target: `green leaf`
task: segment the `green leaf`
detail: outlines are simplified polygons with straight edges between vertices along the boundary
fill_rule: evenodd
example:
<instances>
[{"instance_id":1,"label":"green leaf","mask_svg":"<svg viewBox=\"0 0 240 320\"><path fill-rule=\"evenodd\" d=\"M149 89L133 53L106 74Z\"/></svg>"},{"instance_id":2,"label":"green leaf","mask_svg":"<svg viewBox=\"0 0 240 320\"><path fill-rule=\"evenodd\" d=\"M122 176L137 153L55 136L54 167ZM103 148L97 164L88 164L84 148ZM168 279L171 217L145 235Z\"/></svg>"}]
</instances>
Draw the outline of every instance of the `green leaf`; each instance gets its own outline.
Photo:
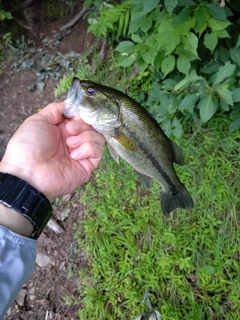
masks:
<instances>
[{"instance_id":1,"label":"green leaf","mask_svg":"<svg viewBox=\"0 0 240 320\"><path fill-rule=\"evenodd\" d=\"M168 55L172 53L179 44L180 42L180 38L181 40L180 36L173 33L171 34L169 34L169 35L171 39L171 41L168 41L165 46L165 55Z\"/></svg>"},{"instance_id":2,"label":"green leaf","mask_svg":"<svg viewBox=\"0 0 240 320\"><path fill-rule=\"evenodd\" d=\"M164 77L174 69L175 65L175 57L171 55L171 56L166 57L163 61L161 65L161 71L163 72L164 76Z\"/></svg>"},{"instance_id":3,"label":"green leaf","mask_svg":"<svg viewBox=\"0 0 240 320\"><path fill-rule=\"evenodd\" d=\"M185 111L185 110L190 112L191 114L195 106L195 104L199 98L196 93L191 93L193 94L188 94L181 102L179 106L179 110L184 111Z\"/></svg>"},{"instance_id":4,"label":"green leaf","mask_svg":"<svg viewBox=\"0 0 240 320\"><path fill-rule=\"evenodd\" d=\"M187 21L180 25L175 28L174 31L177 35L187 35L189 33L190 29L194 27L195 23L195 21L196 21L194 17L191 17L191 18L187 20Z\"/></svg>"},{"instance_id":5,"label":"green leaf","mask_svg":"<svg viewBox=\"0 0 240 320\"><path fill-rule=\"evenodd\" d=\"M171 119L167 118L161 125L162 128L165 133L168 137L170 137L172 132L172 126Z\"/></svg>"},{"instance_id":6,"label":"green leaf","mask_svg":"<svg viewBox=\"0 0 240 320\"><path fill-rule=\"evenodd\" d=\"M141 27L141 30L146 33L151 27L152 25L152 21L151 17L148 16L142 19Z\"/></svg>"},{"instance_id":7,"label":"green leaf","mask_svg":"<svg viewBox=\"0 0 240 320\"><path fill-rule=\"evenodd\" d=\"M237 49L240 45L240 34L239 34L236 45Z\"/></svg>"},{"instance_id":8,"label":"green leaf","mask_svg":"<svg viewBox=\"0 0 240 320\"><path fill-rule=\"evenodd\" d=\"M232 93L232 98L234 103L239 102L240 102L240 88L237 88L233 90Z\"/></svg>"},{"instance_id":9,"label":"green leaf","mask_svg":"<svg viewBox=\"0 0 240 320\"><path fill-rule=\"evenodd\" d=\"M120 56L117 61L116 66L121 66L126 68L127 67L131 66L136 60L137 53L136 55L136 53L132 53L134 54L128 55L128 54Z\"/></svg>"},{"instance_id":10,"label":"green leaf","mask_svg":"<svg viewBox=\"0 0 240 320\"><path fill-rule=\"evenodd\" d=\"M209 9L208 10L212 17L218 20L226 20L227 18L225 9L220 7L218 3L212 3L205 6Z\"/></svg>"},{"instance_id":11,"label":"green leaf","mask_svg":"<svg viewBox=\"0 0 240 320\"><path fill-rule=\"evenodd\" d=\"M198 8L197 8L194 13L194 17L196 22L195 23L194 29L196 33L199 33L200 37L203 32L204 32L207 27L207 24L205 16L205 11L206 9L202 7Z\"/></svg>"},{"instance_id":12,"label":"green leaf","mask_svg":"<svg viewBox=\"0 0 240 320\"><path fill-rule=\"evenodd\" d=\"M215 274L216 270L216 268L213 268L215 267L209 265L205 265L202 269L209 275L211 275Z\"/></svg>"},{"instance_id":13,"label":"green leaf","mask_svg":"<svg viewBox=\"0 0 240 320\"><path fill-rule=\"evenodd\" d=\"M228 104L222 99L220 99L220 104L221 108L225 111L229 111L230 107L229 104Z\"/></svg>"},{"instance_id":14,"label":"green leaf","mask_svg":"<svg viewBox=\"0 0 240 320\"><path fill-rule=\"evenodd\" d=\"M213 51L216 47L218 42L218 39L216 35L212 33L208 34L207 32L204 37L204 43L205 47L209 49L212 53Z\"/></svg>"},{"instance_id":15,"label":"green leaf","mask_svg":"<svg viewBox=\"0 0 240 320\"><path fill-rule=\"evenodd\" d=\"M222 62L225 64L226 62L230 60L230 57L229 50L228 50L224 47L220 46L218 47L219 53L219 58L221 61Z\"/></svg>"},{"instance_id":16,"label":"green leaf","mask_svg":"<svg viewBox=\"0 0 240 320\"><path fill-rule=\"evenodd\" d=\"M230 38L230 36L226 30L212 30L213 33L219 38Z\"/></svg>"},{"instance_id":17,"label":"green leaf","mask_svg":"<svg viewBox=\"0 0 240 320\"><path fill-rule=\"evenodd\" d=\"M121 41L115 49L117 51L121 53L132 53L133 51L134 43L130 41L122 41L122 43Z\"/></svg>"},{"instance_id":18,"label":"green leaf","mask_svg":"<svg viewBox=\"0 0 240 320\"><path fill-rule=\"evenodd\" d=\"M202 69L200 69L201 72L207 74L212 74L218 71L220 67L218 63L217 63L213 60L210 61L210 62L205 65L204 66Z\"/></svg>"},{"instance_id":19,"label":"green leaf","mask_svg":"<svg viewBox=\"0 0 240 320\"><path fill-rule=\"evenodd\" d=\"M143 3L143 10L144 14L146 14L150 12L156 8L159 2L159 0L154 0L148 1L150 0L144 0Z\"/></svg>"},{"instance_id":20,"label":"green leaf","mask_svg":"<svg viewBox=\"0 0 240 320\"><path fill-rule=\"evenodd\" d=\"M172 132L175 137L179 139L182 135L183 131L182 126L180 122L177 118L178 117L174 117L172 121Z\"/></svg>"},{"instance_id":21,"label":"green leaf","mask_svg":"<svg viewBox=\"0 0 240 320\"><path fill-rule=\"evenodd\" d=\"M233 104L232 96L232 92L231 91L227 89L225 84L222 84L220 85L215 88L220 97L220 99L223 99L227 104L232 106Z\"/></svg>"},{"instance_id":22,"label":"green leaf","mask_svg":"<svg viewBox=\"0 0 240 320\"><path fill-rule=\"evenodd\" d=\"M176 8L178 0L164 0L164 4L166 8L166 9L170 15L171 15L174 9ZM150 0L149 2L151 2Z\"/></svg>"},{"instance_id":23,"label":"green leaf","mask_svg":"<svg viewBox=\"0 0 240 320\"><path fill-rule=\"evenodd\" d=\"M209 94L205 94L205 98L204 96L200 101L198 105L198 107L200 111L200 116L202 120L204 123L208 121L208 120L212 118L212 117L216 111L216 107L215 107L212 95L212 93L207 93Z\"/></svg>"},{"instance_id":24,"label":"green leaf","mask_svg":"<svg viewBox=\"0 0 240 320\"><path fill-rule=\"evenodd\" d=\"M179 71L180 72L186 75L187 75L190 69L191 65L191 64L188 58L184 56L179 56L177 60L177 68Z\"/></svg>"},{"instance_id":25,"label":"green leaf","mask_svg":"<svg viewBox=\"0 0 240 320\"><path fill-rule=\"evenodd\" d=\"M214 86L219 83L223 81L229 77L233 74L236 68L236 65L232 65L229 60L228 62L226 62L224 66L220 67L218 72L216 73L214 77L213 86Z\"/></svg>"},{"instance_id":26,"label":"green leaf","mask_svg":"<svg viewBox=\"0 0 240 320\"><path fill-rule=\"evenodd\" d=\"M148 51L142 55L143 59L146 63L151 64L153 65L154 63L155 58L157 54L157 51L155 47L153 46L151 47L150 47Z\"/></svg>"},{"instance_id":27,"label":"green leaf","mask_svg":"<svg viewBox=\"0 0 240 320\"><path fill-rule=\"evenodd\" d=\"M142 43L143 41L139 35L133 33L132 35L131 33L131 37L132 41L134 41L136 43Z\"/></svg>"},{"instance_id":28,"label":"green leaf","mask_svg":"<svg viewBox=\"0 0 240 320\"><path fill-rule=\"evenodd\" d=\"M239 118L235 120L232 122L231 123L229 129L230 133L234 132L237 128L240 128L240 116Z\"/></svg>"},{"instance_id":29,"label":"green leaf","mask_svg":"<svg viewBox=\"0 0 240 320\"><path fill-rule=\"evenodd\" d=\"M145 17L145 13L143 12L138 12L134 14L132 14L131 19L129 26L129 29L128 34L130 35L135 32L139 30L141 27L142 19L146 18Z\"/></svg>"},{"instance_id":30,"label":"green leaf","mask_svg":"<svg viewBox=\"0 0 240 320\"><path fill-rule=\"evenodd\" d=\"M190 52L194 54L197 58L198 57L197 50L198 44L198 40L197 36L190 32L188 36L183 36L181 37L181 41L185 50Z\"/></svg>"},{"instance_id":31,"label":"green leaf","mask_svg":"<svg viewBox=\"0 0 240 320\"><path fill-rule=\"evenodd\" d=\"M191 13L191 12L190 8L185 8L187 7L183 8L181 12L176 15L173 20L173 24L172 22L174 28L175 28L180 25L186 22L188 19Z\"/></svg>"},{"instance_id":32,"label":"green leaf","mask_svg":"<svg viewBox=\"0 0 240 320\"><path fill-rule=\"evenodd\" d=\"M225 29L232 24L231 22L227 21L222 21L211 18L210 20L209 18L208 25L209 27L214 30L223 30Z\"/></svg>"},{"instance_id":33,"label":"green leaf","mask_svg":"<svg viewBox=\"0 0 240 320\"><path fill-rule=\"evenodd\" d=\"M186 77L177 84L174 89L175 91L182 90L183 90L191 83L192 79L190 77Z\"/></svg>"},{"instance_id":34,"label":"green leaf","mask_svg":"<svg viewBox=\"0 0 240 320\"><path fill-rule=\"evenodd\" d=\"M240 67L240 48L232 48L229 50L230 56L231 58L234 63L239 67Z\"/></svg>"}]
</instances>

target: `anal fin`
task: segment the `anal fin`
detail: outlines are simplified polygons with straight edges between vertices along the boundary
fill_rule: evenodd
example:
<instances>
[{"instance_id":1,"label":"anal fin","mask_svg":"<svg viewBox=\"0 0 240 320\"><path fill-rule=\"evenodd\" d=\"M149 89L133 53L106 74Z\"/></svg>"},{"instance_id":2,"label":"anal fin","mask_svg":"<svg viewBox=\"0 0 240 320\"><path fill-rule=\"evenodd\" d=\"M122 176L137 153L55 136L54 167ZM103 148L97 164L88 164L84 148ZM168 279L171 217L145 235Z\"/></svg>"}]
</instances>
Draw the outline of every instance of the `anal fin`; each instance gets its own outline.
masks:
<instances>
[{"instance_id":1,"label":"anal fin","mask_svg":"<svg viewBox=\"0 0 240 320\"><path fill-rule=\"evenodd\" d=\"M137 171L136 169L135 171L144 185L148 188L150 188L152 178L142 173Z\"/></svg>"}]
</instances>

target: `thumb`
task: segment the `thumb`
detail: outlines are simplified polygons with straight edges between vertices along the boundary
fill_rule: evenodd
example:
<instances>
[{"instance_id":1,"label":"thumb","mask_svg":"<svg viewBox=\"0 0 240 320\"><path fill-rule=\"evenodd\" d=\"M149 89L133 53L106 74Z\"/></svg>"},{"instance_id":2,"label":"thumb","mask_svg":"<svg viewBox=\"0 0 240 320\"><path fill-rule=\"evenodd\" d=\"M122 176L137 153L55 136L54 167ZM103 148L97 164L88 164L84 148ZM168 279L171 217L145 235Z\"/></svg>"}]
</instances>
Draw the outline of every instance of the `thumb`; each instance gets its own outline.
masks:
<instances>
[{"instance_id":1,"label":"thumb","mask_svg":"<svg viewBox=\"0 0 240 320\"><path fill-rule=\"evenodd\" d=\"M58 102L60 103L55 102L48 105L41 111L40 111L38 115L42 117L42 116L50 123L54 125L56 125L63 121L64 117L62 113L64 106L64 102Z\"/></svg>"}]
</instances>

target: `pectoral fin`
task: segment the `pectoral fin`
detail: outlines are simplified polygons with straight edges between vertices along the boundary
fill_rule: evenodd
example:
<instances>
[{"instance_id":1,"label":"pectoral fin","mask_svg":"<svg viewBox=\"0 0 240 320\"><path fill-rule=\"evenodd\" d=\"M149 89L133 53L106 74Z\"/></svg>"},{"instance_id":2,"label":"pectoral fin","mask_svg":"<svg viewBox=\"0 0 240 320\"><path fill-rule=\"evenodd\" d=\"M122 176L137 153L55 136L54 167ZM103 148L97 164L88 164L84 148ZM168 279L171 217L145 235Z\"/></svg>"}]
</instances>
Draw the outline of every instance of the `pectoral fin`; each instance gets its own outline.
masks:
<instances>
[{"instance_id":1,"label":"pectoral fin","mask_svg":"<svg viewBox=\"0 0 240 320\"><path fill-rule=\"evenodd\" d=\"M127 150L130 151L136 151L137 149L137 147L134 141L128 137L124 134L120 132L119 132L117 133L116 133L115 137L114 137L117 142L123 147Z\"/></svg>"},{"instance_id":2,"label":"pectoral fin","mask_svg":"<svg viewBox=\"0 0 240 320\"><path fill-rule=\"evenodd\" d=\"M107 143L109 151L113 159L119 164L119 156L115 149L108 144Z\"/></svg>"}]
</instances>

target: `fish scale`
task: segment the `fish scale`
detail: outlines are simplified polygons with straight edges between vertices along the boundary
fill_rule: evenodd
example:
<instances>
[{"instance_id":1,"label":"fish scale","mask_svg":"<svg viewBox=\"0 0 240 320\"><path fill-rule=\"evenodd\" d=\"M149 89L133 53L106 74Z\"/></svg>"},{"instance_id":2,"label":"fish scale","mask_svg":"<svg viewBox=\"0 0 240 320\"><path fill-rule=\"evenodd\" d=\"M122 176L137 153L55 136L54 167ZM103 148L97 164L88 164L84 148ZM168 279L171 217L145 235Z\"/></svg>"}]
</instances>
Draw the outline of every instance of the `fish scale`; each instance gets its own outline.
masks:
<instances>
[{"instance_id":1,"label":"fish scale","mask_svg":"<svg viewBox=\"0 0 240 320\"><path fill-rule=\"evenodd\" d=\"M92 125L95 130L103 134L107 142L112 157L118 162L119 156L129 163L135 170L146 185L148 186L151 179L155 180L162 186L161 203L161 207L164 214L168 214L178 207L186 209L194 207L193 200L185 187L180 181L174 169L173 162L184 165L184 158L181 149L166 136L157 122L150 113L136 101L122 92L112 88L86 80L81 80L74 78L66 100L63 112L64 116L69 118L76 117L80 117L87 123Z\"/></svg>"}]
</instances>

